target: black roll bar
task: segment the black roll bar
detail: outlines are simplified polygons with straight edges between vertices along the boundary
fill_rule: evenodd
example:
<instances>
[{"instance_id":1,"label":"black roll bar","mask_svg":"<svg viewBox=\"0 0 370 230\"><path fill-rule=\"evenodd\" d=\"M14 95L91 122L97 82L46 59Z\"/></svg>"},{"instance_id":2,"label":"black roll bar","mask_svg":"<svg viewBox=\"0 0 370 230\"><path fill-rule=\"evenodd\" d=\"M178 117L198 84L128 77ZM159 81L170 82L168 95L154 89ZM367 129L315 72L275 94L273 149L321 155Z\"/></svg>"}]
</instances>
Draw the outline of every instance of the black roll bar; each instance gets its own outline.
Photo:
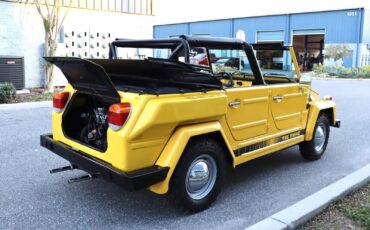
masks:
<instances>
[{"instance_id":1,"label":"black roll bar","mask_svg":"<svg viewBox=\"0 0 370 230\"><path fill-rule=\"evenodd\" d=\"M116 47L147 48L167 48L172 50L172 53L169 58L170 59L174 57L183 49L184 51L185 63L190 64L190 47L204 47L208 49L243 49L248 57L249 63L254 74L255 75L256 83L262 85L266 84L264 80L259 66L256 58L254 54L254 50L252 46L245 42L241 40L233 38L218 38L206 37L194 36L182 35L177 38L157 39L135 40L121 39L117 39L110 44L109 57L113 59L117 59Z\"/></svg>"}]
</instances>

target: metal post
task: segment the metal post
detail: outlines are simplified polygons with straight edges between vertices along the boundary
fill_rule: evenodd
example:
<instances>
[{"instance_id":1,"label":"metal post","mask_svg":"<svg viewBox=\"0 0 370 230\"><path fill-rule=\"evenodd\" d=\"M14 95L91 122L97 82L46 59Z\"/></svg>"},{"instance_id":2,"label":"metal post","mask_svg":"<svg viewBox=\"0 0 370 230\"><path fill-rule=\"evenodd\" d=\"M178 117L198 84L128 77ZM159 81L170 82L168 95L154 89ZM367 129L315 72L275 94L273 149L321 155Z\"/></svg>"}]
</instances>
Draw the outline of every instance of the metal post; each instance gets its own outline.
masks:
<instances>
[{"instance_id":1,"label":"metal post","mask_svg":"<svg viewBox=\"0 0 370 230\"><path fill-rule=\"evenodd\" d=\"M319 56L321 64L323 64L323 47L324 39L320 40L320 51Z\"/></svg>"},{"instance_id":2,"label":"metal post","mask_svg":"<svg viewBox=\"0 0 370 230\"><path fill-rule=\"evenodd\" d=\"M304 53L303 66L303 70L305 70L306 62L307 53L308 49L308 35L305 35L304 44Z\"/></svg>"}]
</instances>

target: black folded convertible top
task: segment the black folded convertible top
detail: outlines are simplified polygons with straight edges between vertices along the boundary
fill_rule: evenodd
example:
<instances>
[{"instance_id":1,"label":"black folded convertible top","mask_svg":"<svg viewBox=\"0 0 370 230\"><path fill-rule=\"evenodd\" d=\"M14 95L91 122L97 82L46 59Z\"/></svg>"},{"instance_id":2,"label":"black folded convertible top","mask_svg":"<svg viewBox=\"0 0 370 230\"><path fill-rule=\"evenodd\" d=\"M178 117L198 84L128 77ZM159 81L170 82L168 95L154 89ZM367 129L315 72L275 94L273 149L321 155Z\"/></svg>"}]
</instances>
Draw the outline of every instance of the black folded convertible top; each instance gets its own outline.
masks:
<instances>
[{"instance_id":1,"label":"black folded convertible top","mask_svg":"<svg viewBox=\"0 0 370 230\"><path fill-rule=\"evenodd\" d=\"M150 58L143 60L100 59L83 59L71 57L46 57L45 59L59 67L69 82L75 89L86 93L119 99L119 95L116 88L125 88L129 91L139 91L143 93L150 93L157 94L161 92L161 89L166 88L163 93L172 93L184 91L186 92L197 91L206 91L222 88L222 83L210 74L196 71L189 65L177 61L171 60Z\"/></svg>"},{"instance_id":2,"label":"black folded convertible top","mask_svg":"<svg viewBox=\"0 0 370 230\"><path fill-rule=\"evenodd\" d=\"M183 89L187 91L204 91L218 89L222 89L222 83L212 75L208 73L203 73L195 70L189 65L173 60L150 58L143 60L97 59L89 60L103 67L116 86L134 86L148 88L144 91L147 92L165 87L175 87L178 89Z\"/></svg>"},{"instance_id":3,"label":"black folded convertible top","mask_svg":"<svg viewBox=\"0 0 370 230\"><path fill-rule=\"evenodd\" d=\"M206 91L223 88L222 82L213 75L211 66L202 68L198 66L196 71L190 60L190 47L203 47L206 49L231 49L244 50L248 58L250 67L255 78L255 84L265 84L252 48L249 44L234 38L215 38L183 35L177 38L139 40L117 39L110 44L110 59L83 59L71 57L47 57L45 59L59 67L68 80L71 85L76 89L83 92L115 98L120 98L117 89L126 91L157 94L166 93L172 93L200 91ZM148 58L144 60L128 60L118 59L116 48L118 47L153 48L151 49L162 48L171 49L171 55L166 59ZM180 54L183 55L185 63L177 61Z\"/></svg>"}]
</instances>

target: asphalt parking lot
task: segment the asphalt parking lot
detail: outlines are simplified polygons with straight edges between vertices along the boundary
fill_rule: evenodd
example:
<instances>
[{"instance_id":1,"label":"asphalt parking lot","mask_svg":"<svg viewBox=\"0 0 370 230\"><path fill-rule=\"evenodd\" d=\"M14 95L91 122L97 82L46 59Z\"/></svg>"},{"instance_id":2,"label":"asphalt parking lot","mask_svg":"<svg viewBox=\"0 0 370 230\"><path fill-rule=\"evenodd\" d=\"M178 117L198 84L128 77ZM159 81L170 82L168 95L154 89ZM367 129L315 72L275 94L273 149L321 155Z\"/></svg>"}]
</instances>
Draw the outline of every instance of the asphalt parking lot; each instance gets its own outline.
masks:
<instances>
[{"instance_id":1,"label":"asphalt parking lot","mask_svg":"<svg viewBox=\"0 0 370 230\"><path fill-rule=\"evenodd\" d=\"M48 174L49 169L67 165L67 162L39 146L39 134L51 132L50 108L0 110L0 229L51 229L62 228L85 229L185 229L193 228L202 229L238 229L249 226L274 213L289 206L341 178L370 163L370 81L328 80L315 80L312 87L324 95L332 95L338 105L338 116L342 121L342 127L338 129L333 128L326 154L320 161L312 162L305 161L300 157L297 146L247 163L228 173L226 183L219 198L209 209L197 214L189 215L183 212L165 196L158 196L147 191L127 192L115 185L102 180L95 180L71 184L66 184L69 178L84 174L78 171L67 172L53 175Z\"/></svg>"}]
</instances>

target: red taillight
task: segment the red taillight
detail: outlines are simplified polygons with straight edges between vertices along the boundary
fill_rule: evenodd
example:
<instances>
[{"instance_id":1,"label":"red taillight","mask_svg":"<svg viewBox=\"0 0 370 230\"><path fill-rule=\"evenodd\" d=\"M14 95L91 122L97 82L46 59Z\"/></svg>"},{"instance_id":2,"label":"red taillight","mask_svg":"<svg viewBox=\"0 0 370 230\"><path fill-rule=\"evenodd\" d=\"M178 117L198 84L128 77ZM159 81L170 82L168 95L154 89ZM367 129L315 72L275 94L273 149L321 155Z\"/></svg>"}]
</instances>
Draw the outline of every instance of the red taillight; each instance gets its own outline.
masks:
<instances>
[{"instance_id":1,"label":"red taillight","mask_svg":"<svg viewBox=\"0 0 370 230\"><path fill-rule=\"evenodd\" d=\"M204 65L208 65L208 61L207 57L203 57L205 58L202 58L198 60L198 64Z\"/></svg>"},{"instance_id":2,"label":"red taillight","mask_svg":"<svg viewBox=\"0 0 370 230\"><path fill-rule=\"evenodd\" d=\"M112 130L116 131L120 129L123 126L127 119L131 110L131 106L130 103L117 103L119 104L114 104L110 106L108 113L108 120L109 126Z\"/></svg>"},{"instance_id":3,"label":"red taillight","mask_svg":"<svg viewBox=\"0 0 370 230\"><path fill-rule=\"evenodd\" d=\"M69 92L58 92L54 94L53 99L53 105L54 109L56 112L60 112L65 106L69 98Z\"/></svg>"}]
</instances>

